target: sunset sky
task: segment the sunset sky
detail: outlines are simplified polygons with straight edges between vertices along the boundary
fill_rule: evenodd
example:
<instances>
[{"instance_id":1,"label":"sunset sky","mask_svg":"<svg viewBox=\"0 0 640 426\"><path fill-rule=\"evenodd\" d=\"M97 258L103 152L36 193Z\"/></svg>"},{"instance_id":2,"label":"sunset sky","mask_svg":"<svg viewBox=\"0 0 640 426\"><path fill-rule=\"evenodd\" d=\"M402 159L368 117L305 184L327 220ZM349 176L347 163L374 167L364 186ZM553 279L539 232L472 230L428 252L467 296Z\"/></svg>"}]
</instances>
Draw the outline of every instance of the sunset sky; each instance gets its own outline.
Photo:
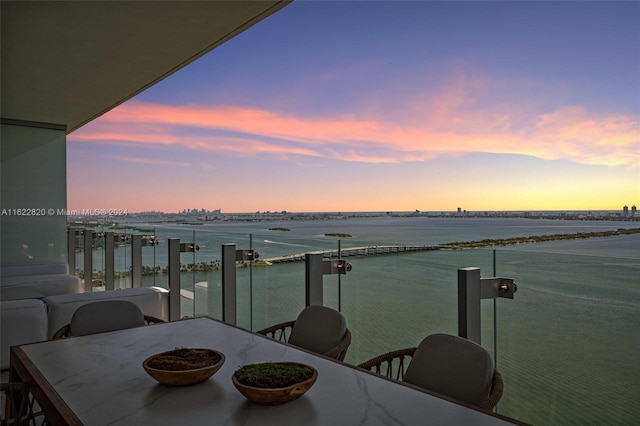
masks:
<instances>
[{"instance_id":1,"label":"sunset sky","mask_svg":"<svg viewBox=\"0 0 640 426\"><path fill-rule=\"evenodd\" d=\"M288 6L138 96L67 136L68 209L122 208L133 212L155 210L174 212L187 208L221 209L225 212L286 211L451 211L459 207L471 211L502 210L621 210L623 205L640 204L640 2L562 2L298 1Z\"/></svg>"}]
</instances>

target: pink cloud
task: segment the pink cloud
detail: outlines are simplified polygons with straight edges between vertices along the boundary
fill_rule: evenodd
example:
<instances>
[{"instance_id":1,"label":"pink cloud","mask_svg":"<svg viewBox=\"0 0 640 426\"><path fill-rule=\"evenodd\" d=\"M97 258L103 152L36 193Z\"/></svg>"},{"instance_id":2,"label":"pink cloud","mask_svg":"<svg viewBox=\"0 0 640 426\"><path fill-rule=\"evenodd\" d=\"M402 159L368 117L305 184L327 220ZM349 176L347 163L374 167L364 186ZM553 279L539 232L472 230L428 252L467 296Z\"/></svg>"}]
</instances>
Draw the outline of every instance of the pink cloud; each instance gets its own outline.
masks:
<instances>
[{"instance_id":1,"label":"pink cloud","mask_svg":"<svg viewBox=\"0 0 640 426\"><path fill-rule=\"evenodd\" d=\"M124 104L69 136L73 142L130 143L149 145L179 145L195 151L225 152L239 156L263 154L320 157L366 163L422 161L446 154L481 152L530 155L549 160L564 159L586 164L623 165L637 166L638 122L633 117L592 114L581 107L571 106L536 114L525 114L512 105L490 102L495 87L485 77L461 78L438 93L421 93L406 101L406 105L396 102L388 106L399 105L406 114L403 120L383 119L371 112L331 117L310 117L255 108L192 105L176 106L133 101ZM521 123L518 129L513 123Z\"/></svg>"},{"instance_id":2,"label":"pink cloud","mask_svg":"<svg viewBox=\"0 0 640 426\"><path fill-rule=\"evenodd\" d=\"M178 162L166 160L152 159L136 157L124 156L115 156L116 159L120 161L130 162L143 164L166 165L174 166L185 167L191 166L191 164L187 162Z\"/></svg>"},{"instance_id":3,"label":"pink cloud","mask_svg":"<svg viewBox=\"0 0 640 426\"><path fill-rule=\"evenodd\" d=\"M569 106L540 116L537 122L534 137L539 143L539 149L543 154L545 158L565 158L578 162L591 164L622 165L638 165L638 159L640 139L639 123L631 118L623 116L613 116L599 117L589 113L583 107Z\"/></svg>"}]
</instances>

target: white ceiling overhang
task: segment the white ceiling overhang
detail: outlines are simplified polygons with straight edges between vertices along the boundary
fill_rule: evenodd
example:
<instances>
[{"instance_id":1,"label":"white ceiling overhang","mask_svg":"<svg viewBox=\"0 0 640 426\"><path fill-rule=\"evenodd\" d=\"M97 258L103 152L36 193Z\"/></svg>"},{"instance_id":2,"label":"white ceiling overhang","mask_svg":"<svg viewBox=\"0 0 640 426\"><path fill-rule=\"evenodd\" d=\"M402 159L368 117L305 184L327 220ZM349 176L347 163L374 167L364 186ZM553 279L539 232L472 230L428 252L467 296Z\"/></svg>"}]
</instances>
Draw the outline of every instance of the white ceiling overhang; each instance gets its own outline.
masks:
<instances>
[{"instance_id":1,"label":"white ceiling overhang","mask_svg":"<svg viewBox=\"0 0 640 426\"><path fill-rule=\"evenodd\" d=\"M1 5L1 116L4 122L15 121L46 123L66 127L68 133L96 118L166 77L290 3L290 0L226 1L3 1Z\"/></svg>"}]
</instances>

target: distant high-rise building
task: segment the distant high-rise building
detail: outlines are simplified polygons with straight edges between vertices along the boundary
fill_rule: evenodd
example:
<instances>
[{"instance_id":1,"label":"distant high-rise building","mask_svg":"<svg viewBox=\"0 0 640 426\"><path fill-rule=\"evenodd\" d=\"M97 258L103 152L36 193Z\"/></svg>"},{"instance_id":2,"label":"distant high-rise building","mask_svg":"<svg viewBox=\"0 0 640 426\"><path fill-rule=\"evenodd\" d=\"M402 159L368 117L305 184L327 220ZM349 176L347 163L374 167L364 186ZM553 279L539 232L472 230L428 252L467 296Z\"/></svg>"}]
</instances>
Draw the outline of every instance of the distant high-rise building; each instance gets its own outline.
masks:
<instances>
[{"instance_id":1,"label":"distant high-rise building","mask_svg":"<svg viewBox=\"0 0 640 426\"><path fill-rule=\"evenodd\" d=\"M628 206L625 205L623 208L623 217L628 217L629 215L629 210Z\"/></svg>"},{"instance_id":2,"label":"distant high-rise building","mask_svg":"<svg viewBox=\"0 0 640 426\"><path fill-rule=\"evenodd\" d=\"M635 217L636 215L636 207L634 204L631 209L631 217Z\"/></svg>"}]
</instances>

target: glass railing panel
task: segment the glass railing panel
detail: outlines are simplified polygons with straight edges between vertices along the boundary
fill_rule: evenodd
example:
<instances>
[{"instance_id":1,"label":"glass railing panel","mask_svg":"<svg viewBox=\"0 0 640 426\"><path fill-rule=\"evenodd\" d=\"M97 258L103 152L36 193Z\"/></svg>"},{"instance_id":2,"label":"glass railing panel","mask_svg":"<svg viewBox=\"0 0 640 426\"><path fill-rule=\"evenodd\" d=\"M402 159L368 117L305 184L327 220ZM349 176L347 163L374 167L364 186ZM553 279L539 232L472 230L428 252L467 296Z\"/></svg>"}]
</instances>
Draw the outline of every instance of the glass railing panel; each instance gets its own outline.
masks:
<instances>
[{"instance_id":1,"label":"glass railing panel","mask_svg":"<svg viewBox=\"0 0 640 426\"><path fill-rule=\"evenodd\" d=\"M324 305L344 311L353 334L353 341L346 360L356 364L383 351L402 346L414 346L430 332L457 332L457 268L467 266L481 266L484 276L491 276L492 262L491 251L476 250L468 251L442 251L343 257L353 265L353 270L345 275L328 275L323 277ZM278 244L274 243L273 231L247 235L198 231L195 240L201 247L197 256L209 251L199 262L221 262L221 243L234 243L238 250L251 247L261 255L255 264L248 262L236 268L237 286L237 325L244 328L256 330L278 323L295 319L305 304L305 261L292 261L265 265L263 261L281 257L304 257L305 252L337 250L337 239L320 236L321 244L312 245L308 239L304 245L286 235L277 236ZM221 271L196 272L195 303L196 314L207 314L221 319ZM493 325L488 322L483 324L483 335L489 347L493 346ZM372 330L370 325L379 322L389 323L387 331ZM192 278L182 273L183 287L192 286ZM483 311L493 312L491 302L483 302ZM427 280L433 287L425 286L423 277L431 277ZM417 317L413 316L415 311L421 314ZM363 244L356 243L346 248ZM441 312L433 310L437 306Z\"/></svg>"},{"instance_id":2,"label":"glass railing panel","mask_svg":"<svg viewBox=\"0 0 640 426\"><path fill-rule=\"evenodd\" d=\"M171 234L167 234L159 231L155 226L140 226L131 229L133 234L140 235L148 239L152 236L156 244L143 245L141 248L142 272L142 278L141 287L157 287L169 289L168 274L168 266L169 262L168 255L168 238L172 238ZM131 258L133 248L132 243L124 246L127 255ZM128 286L132 286L131 281ZM181 255L181 262L183 260Z\"/></svg>"},{"instance_id":3,"label":"glass railing panel","mask_svg":"<svg viewBox=\"0 0 640 426\"><path fill-rule=\"evenodd\" d=\"M168 239L179 239L181 243L193 243L199 248L193 252L184 252L180 254L181 316L198 316L207 315L218 319L222 319L221 252L221 246L231 240L246 240L244 236L231 236L227 233L201 229L195 225L181 225L173 225L155 226L155 235L159 242L155 250L155 268L162 272L154 275L154 282L146 281L145 286L153 285L168 288L168 276L166 272L166 268L169 262L168 255Z\"/></svg>"},{"instance_id":4,"label":"glass railing panel","mask_svg":"<svg viewBox=\"0 0 640 426\"><path fill-rule=\"evenodd\" d=\"M114 289L132 288L132 279L131 275L132 269L132 244L131 240L133 234L138 233L135 229L127 227L116 227L108 228L108 232L112 232L121 236L122 240L114 241Z\"/></svg>"},{"instance_id":5,"label":"glass railing panel","mask_svg":"<svg viewBox=\"0 0 640 426\"><path fill-rule=\"evenodd\" d=\"M348 245L342 242L344 259L352 264L353 270L345 275L328 275L323 277L324 305L344 311L353 334L353 341L347 360L355 364L383 351L402 346L413 346L430 332L441 331L455 333L457 329L456 300L457 268L465 266L482 266L483 276L491 276L491 253L480 250L462 251L430 251L410 253L350 256L347 252L354 247L385 245L368 242L352 241ZM290 256L304 258L304 253L338 249L339 241L321 234L304 237L304 244L299 236L269 229L257 230L257 235L197 230L172 226L156 226L150 229L138 227L105 229L129 235L154 235L159 243L155 246L142 247L142 287L155 286L168 288L168 239L173 238L198 245L199 251L180 254L181 316L208 315L222 319L221 245L233 241L237 249L252 248L261 254L257 264L237 265L237 322L240 327L256 330L280 322L294 319L305 306L305 262L295 261L265 265L264 260ZM127 242L115 247L116 288L131 288L132 248L129 237ZM490 322L484 322L483 335L491 347L493 329ZM94 252L94 266L103 263L103 250ZM375 332L370 326L382 322L390 325L388 329ZM490 303L483 303L483 311L492 308ZM433 309L448 306L442 314ZM424 331L412 333L417 328Z\"/></svg>"},{"instance_id":6,"label":"glass railing panel","mask_svg":"<svg viewBox=\"0 0 640 426\"><path fill-rule=\"evenodd\" d=\"M640 318L639 258L624 257L582 256L559 253L499 250L497 254L499 275L514 277L519 286L514 300L498 304L498 338L497 367L503 373L506 390L498 407L498 412L535 424L634 424L640 416L640 407L637 403L637 397L640 393L640 365L638 361Z\"/></svg>"},{"instance_id":7,"label":"glass railing panel","mask_svg":"<svg viewBox=\"0 0 640 426\"><path fill-rule=\"evenodd\" d=\"M84 245L82 240L82 236L76 236L75 241L76 241L75 252L75 267L73 272L72 270L72 274L78 277L82 280L84 280Z\"/></svg>"},{"instance_id":8,"label":"glass railing panel","mask_svg":"<svg viewBox=\"0 0 640 426\"><path fill-rule=\"evenodd\" d=\"M355 365L375 356L392 350L415 346L429 334L438 333L458 334L457 304L457 270L462 267L475 266L481 268L482 276L491 276L492 262L491 252L487 250L434 250L393 254L381 254L346 258L352 265L352 270L342 277L342 310L346 317L353 336L346 360ZM493 339L493 324L483 322L483 342L491 350ZM483 300L482 307L485 316L492 316L493 305Z\"/></svg>"},{"instance_id":9,"label":"glass railing panel","mask_svg":"<svg viewBox=\"0 0 640 426\"><path fill-rule=\"evenodd\" d=\"M73 238L74 244L74 248L73 263L75 263L73 270L69 270L70 273L82 279L83 279L84 275L84 243L82 235L80 233L81 228L78 227L68 228L68 232L71 232L75 234Z\"/></svg>"},{"instance_id":10,"label":"glass railing panel","mask_svg":"<svg viewBox=\"0 0 640 426\"><path fill-rule=\"evenodd\" d=\"M197 251L180 252L178 261L180 272L179 276L180 282L180 317L196 317L196 290L199 294L203 287L202 281L207 279L201 275L206 272L198 265L202 257L200 253L201 245L196 230L191 227L154 226L153 232L158 241L158 245L153 250L153 259L147 258L150 266L153 261L153 268L159 268L160 273L152 274L142 286L156 286L168 289L170 284L168 270L170 261L169 256L169 239L179 239L179 243L188 243L195 244ZM206 301L206 296L201 299Z\"/></svg>"},{"instance_id":11,"label":"glass railing panel","mask_svg":"<svg viewBox=\"0 0 640 426\"><path fill-rule=\"evenodd\" d=\"M93 291L100 291L104 290L105 278L105 248L104 227L100 226L93 229L94 234L93 241L92 266L92 287Z\"/></svg>"},{"instance_id":12,"label":"glass railing panel","mask_svg":"<svg viewBox=\"0 0 640 426\"><path fill-rule=\"evenodd\" d=\"M302 247L295 241L290 240L290 235L286 231L270 229L263 225L263 229L252 229L257 233L248 235L249 239L245 242L236 243L237 249L252 249L260 255L256 261L240 263L237 268L238 292L238 326L256 331L272 325L295 319L305 305L305 264L298 255L302 254L312 246L308 244ZM295 261L278 261L286 255L299 260Z\"/></svg>"},{"instance_id":13,"label":"glass railing panel","mask_svg":"<svg viewBox=\"0 0 640 426\"><path fill-rule=\"evenodd\" d=\"M429 334L440 332L457 334L457 270L464 267L479 267L483 278L498 276L513 278L519 286L514 299L482 300L482 345L490 350L505 381L505 393L498 407L499 412L534 424L595 423L625 424L640 416L632 398L639 393L640 371L636 361L640 304L637 282L640 248L636 236L632 236L625 247L626 236L607 241L626 255L617 257L585 256L529 250L518 245L518 251L500 249L436 250L374 255L343 256L353 267L346 275L324 276L324 304L343 311L354 337L345 361L356 364L386 351L415 345ZM156 247L142 247L143 270L143 286L168 287L168 238L199 245L199 251L180 255L181 272L182 315L208 315L222 319L221 244L234 243L237 249L252 248L261 254L257 264L237 268L238 326L255 330L296 318L305 304L305 263L301 261L259 264L265 260L337 248L338 238L325 235L333 231L357 232L361 234L341 240L342 251L357 247L390 245L393 238L410 241L414 227L392 235L387 227L381 232L380 241L374 241L377 227L346 227L347 221L320 220L297 222L212 222L199 226L189 223L151 224L159 243ZM131 243L116 247L116 269L121 275L116 288L131 287ZM615 404L602 411L597 398L604 394ZM81 272L84 264L81 239L75 265ZM101 268L101 249L97 247L93 259L94 270ZM148 234L147 223L142 227L131 227L129 232ZM487 235L465 233L464 240L477 240ZM469 222L469 231L480 232L481 228ZM531 244L534 249L547 249L544 244ZM590 252L581 245L579 253ZM441 242L451 241L440 235Z\"/></svg>"},{"instance_id":14,"label":"glass railing panel","mask_svg":"<svg viewBox=\"0 0 640 426\"><path fill-rule=\"evenodd\" d=\"M257 263L255 266L246 265L239 265L236 271L237 281L237 325L243 328L256 331L271 325L286 321L293 320L304 306L304 263L268 266Z\"/></svg>"},{"instance_id":15,"label":"glass railing panel","mask_svg":"<svg viewBox=\"0 0 640 426\"><path fill-rule=\"evenodd\" d=\"M141 287L151 287L155 286L164 288L168 288L167 272L168 259L166 238L160 239L156 234L156 228L153 226L137 226L129 229L131 237L129 238L128 243L123 245L125 253L130 258L129 269L133 274L133 265L134 251L133 236L138 236L142 241L139 254L141 261L141 279L140 283ZM133 276L126 283L129 287L133 287Z\"/></svg>"},{"instance_id":16,"label":"glass railing panel","mask_svg":"<svg viewBox=\"0 0 640 426\"><path fill-rule=\"evenodd\" d=\"M75 251L74 255L75 267L71 273L77 276L85 283L84 287L86 291L101 291L104 283L104 242L103 233L104 227L97 225L86 225L82 226L78 226L71 228L69 232L79 232L75 236ZM85 271L85 241L84 232L92 235L91 242L91 250L89 254L91 261L91 271Z\"/></svg>"},{"instance_id":17,"label":"glass railing panel","mask_svg":"<svg viewBox=\"0 0 640 426\"><path fill-rule=\"evenodd\" d=\"M339 311L343 311L343 302L342 298L344 293L342 291L343 287L347 281L344 281L347 279L346 275L339 274L325 275L323 281L323 305Z\"/></svg>"}]
</instances>

